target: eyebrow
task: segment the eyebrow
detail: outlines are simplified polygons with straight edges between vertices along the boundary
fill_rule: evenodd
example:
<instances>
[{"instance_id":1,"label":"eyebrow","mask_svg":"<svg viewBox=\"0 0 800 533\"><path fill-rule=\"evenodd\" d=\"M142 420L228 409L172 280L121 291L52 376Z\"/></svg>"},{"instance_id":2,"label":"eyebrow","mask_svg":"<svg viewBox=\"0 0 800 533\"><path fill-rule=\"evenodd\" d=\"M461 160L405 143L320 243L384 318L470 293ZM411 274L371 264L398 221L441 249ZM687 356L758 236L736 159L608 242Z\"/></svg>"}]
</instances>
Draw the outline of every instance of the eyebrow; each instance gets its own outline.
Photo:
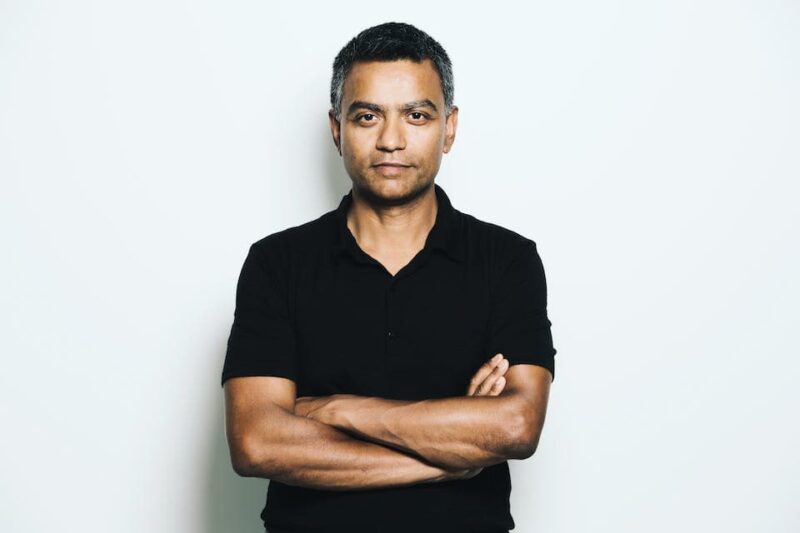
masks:
<instances>
[{"instance_id":1,"label":"eyebrow","mask_svg":"<svg viewBox=\"0 0 800 533\"><path fill-rule=\"evenodd\" d=\"M348 107L347 115L352 114L355 110L362 109L367 109L374 112L383 113L386 109L384 107L374 103L364 101L356 100ZM408 111L412 109L423 107L431 108L433 111L438 112L437 106L429 99L423 99L406 103L398 107L398 111Z\"/></svg>"}]
</instances>

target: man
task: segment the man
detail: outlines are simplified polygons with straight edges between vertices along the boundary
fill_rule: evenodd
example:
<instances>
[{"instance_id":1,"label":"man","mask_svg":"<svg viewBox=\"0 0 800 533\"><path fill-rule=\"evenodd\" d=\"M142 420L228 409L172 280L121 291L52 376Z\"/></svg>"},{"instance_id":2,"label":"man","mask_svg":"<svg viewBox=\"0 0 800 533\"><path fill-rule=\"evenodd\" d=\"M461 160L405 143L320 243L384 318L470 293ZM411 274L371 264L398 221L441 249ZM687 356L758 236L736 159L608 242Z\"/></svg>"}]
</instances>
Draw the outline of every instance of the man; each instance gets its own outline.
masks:
<instances>
[{"instance_id":1,"label":"man","mask_svg":"<svg viewBox=\"0 0 800 533\"><path fill-rule=\"evenodd\" d=\"M270 478L266 504L261 516L269 533L327 531L366 532L507 532L515 526L509 510L510 480L507 460L529 458L535 451L544 422L555 356L546 308L546 281L535 243L526 237L456 210L434 178L455 137L458 109L454 104L451 62L439 43L410 24L387 23L364 30L341 50L334 62L329 119L334 142L353 184L336 209L310 222L269 235L251 245L237 284L236 308L222 375L226 407L226 429L233 467L241 476Z\"/></svg>"}]
</instances>

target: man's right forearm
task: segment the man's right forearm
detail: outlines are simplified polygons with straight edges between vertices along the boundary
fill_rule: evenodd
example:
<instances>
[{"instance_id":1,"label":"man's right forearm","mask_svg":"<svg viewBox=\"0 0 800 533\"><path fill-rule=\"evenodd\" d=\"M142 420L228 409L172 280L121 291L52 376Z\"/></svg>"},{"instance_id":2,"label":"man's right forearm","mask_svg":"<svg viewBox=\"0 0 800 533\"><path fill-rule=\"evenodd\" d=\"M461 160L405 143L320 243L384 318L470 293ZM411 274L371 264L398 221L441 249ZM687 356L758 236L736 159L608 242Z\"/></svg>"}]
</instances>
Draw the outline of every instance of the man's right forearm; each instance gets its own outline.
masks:
<instances>
[{"instance_id":1,"label":"man's right forearm","mask_svg":"<svg viewBox=\"0 0 800 533\"><path fill-rule=\"evenodd\" d=\"M355 490L407 485L453 479L454 473L407 454L378 444L360 440L326 424L282 410L276 410L270 413L270 420L253 429L250 437L249 464L243 476L266 478L290 485L330 490Z\"/></svg>"}]
</instances>

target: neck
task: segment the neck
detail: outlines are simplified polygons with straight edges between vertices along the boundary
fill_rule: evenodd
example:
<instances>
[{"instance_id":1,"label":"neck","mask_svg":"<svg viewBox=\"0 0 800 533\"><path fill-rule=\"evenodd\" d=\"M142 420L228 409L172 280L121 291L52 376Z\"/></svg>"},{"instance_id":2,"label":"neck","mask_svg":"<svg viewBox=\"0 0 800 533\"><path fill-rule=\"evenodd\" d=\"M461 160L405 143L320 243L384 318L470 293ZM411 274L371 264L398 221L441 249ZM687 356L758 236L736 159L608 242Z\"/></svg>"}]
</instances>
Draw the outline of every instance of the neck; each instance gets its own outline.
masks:
<instances>
[{"instance_id":1,"label":"neck","mask_svg":"<svg viewBox=\"0 0 800 533\"><path fill-rule=\"evenodd\" d=\"M425 241L435 222L438 208L434 185L428 187L412 198L400 204L373 201L370 194L363 194L359 189L353 188L353 200L347 215L347 225L360 247L379 255L396 255L414 254L423 248Z\"/></svg>"}]
</instances>

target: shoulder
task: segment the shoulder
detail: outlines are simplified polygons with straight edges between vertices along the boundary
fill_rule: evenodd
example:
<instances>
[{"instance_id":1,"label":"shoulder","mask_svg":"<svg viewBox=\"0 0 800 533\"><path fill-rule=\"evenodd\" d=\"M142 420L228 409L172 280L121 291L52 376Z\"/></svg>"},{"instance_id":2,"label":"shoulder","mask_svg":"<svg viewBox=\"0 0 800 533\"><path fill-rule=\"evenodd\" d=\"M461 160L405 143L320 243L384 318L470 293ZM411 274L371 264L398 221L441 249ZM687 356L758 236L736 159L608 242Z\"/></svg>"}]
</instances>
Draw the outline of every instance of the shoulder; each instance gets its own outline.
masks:
<instances>
[{"instance_id":1,"label":"shoulder","mask_svg":"<svg viewBox=\"0 0 800 533\"><path fill-rule=\"evenodd\" d=\"M480 219L472 215L459 212L462 223L463 236L475 255L488 259L491 263L501 268L522 255L536 253L536 243L533 239L514 230L489 221Z\"/></svg>"},{"instance_id":2,"label":"shoulder","mask_svg":"<svg viewBox=\"0 0 800 533\"><path fill-rule=\"evenodd\" d=\"M546 299L546 282L544 266L538 252L536 242L531 238L516 231L498 224L478 219L470 215L464 215L465 228L472 233L472 241L468 246L474 249L471 253L473 264L480 264L488 276L490 293L495 294L509 302L515 299L527 299L531 304Z\"/></svg>"},{"instance_id":3,"label":"shoulder","mask_svg":"<svg viewBox=\"0 0 800 533\"><path fill-rule=\"evenodd\" d=\"M335 211L328 211L315 219L293 226L288 227L263 236L251 244L249 253L258 257L260 261L273 264L280 263L285 264L298 256L317 252L332 242L336 232Z\"/></svg>"}]
</instances>

